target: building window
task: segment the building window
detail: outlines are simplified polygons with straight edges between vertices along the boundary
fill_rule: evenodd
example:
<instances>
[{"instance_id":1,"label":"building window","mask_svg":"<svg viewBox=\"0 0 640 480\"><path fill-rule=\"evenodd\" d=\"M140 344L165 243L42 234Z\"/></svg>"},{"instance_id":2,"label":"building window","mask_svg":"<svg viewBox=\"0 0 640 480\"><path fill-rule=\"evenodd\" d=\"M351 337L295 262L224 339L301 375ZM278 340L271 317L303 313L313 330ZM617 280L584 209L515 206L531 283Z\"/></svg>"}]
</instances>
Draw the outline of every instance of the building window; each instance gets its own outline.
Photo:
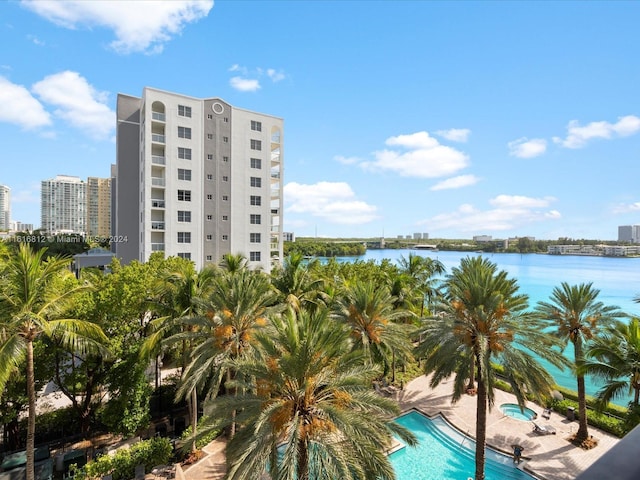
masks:
<instances>
[{"instance_id":1,"label":"building window","mask_svg":"<svg viewBox=\"0 0 640 480\"><path fill-rule=\"evenodd\" d=\"M211 174L207 174L207 180L213 180L213 175Z\"/></svg>"},{"instance_id":2,"label":"building window","mask_svg":"<svg viewBox=\"0 0 640 480\"><path fill-rule=\"evenodd\" d=\"M223 156L223 162L229 162L229 157L227 156Z\"/></svg>"},{"instance_id":3,"label":"building window","mask_svg":"<svg viewBox=\"0 0 640 480\"><path fill-rule=\"evenodd\" d=\"M211 221L212 219L212 215L207 215L206 218L207 221Z\"/></svg>"},{"instance_id":4,"label":"building window","mask_svg":"<svg viewBox=\"0 0 640 480\"><path fill-rule=\"evenodd\" d=\"M250 233L250 243L261 243L261 234L259 233Z\"/></svg>"},{"instance_id":5,"label":"building window","mask_svg":"<svg viewBox=\"0 0 640 480\"><path fill-rule=\"evenodd\" d=\"M222 235L222 239L223 241L227 241L228 239L228 235L224 234L226 235Z\"/></svg>"},{"instance_id":6,"label":"building window","mask_svg":"<svg viewBox=\"0 0 640 480\"><path fill-rule=\"evenodd\" d=\"M250 195L250 205L255 206L261 206L261 196Z\"/></svg>"},{"instance_id":7,"label":"building window","mask_svg":"<svg viewBox=\"0 0 640 480\"><path fill-rule=\"evenodd\" d=\"M257 224L255 225L261 224L261 215L259 214L251 214L250 217L250 224Z\"/></svg>"},{"instance_id":8,"label":"building window","mask_svg":"<svg viewBox=\"0 0 640 480\"><path fill-rule=\"evenodd\" d=\"M224 143L228 143L229 139L227 136L223 136L223 141Z\"/></svg>"},{"instance_id":9,"label":"building window","mask_svg":"<svg viewBox=\"0 0 640 480\"><path fill-rule=\"evenodd\" d=\"M252 120L251 123L251 130L260 132L263 130L261 129L262 125L261 122Z\"/></svg>"},{"instance_id":10,"label":"building window","mask_svg":"<svg viewBox=\"0 0 640 480\"><path fill-rule=\"evenodd\" d=\"M207 194L207 200L211 200L213 199L212 194Z\"/></svg>"},{"instance_id":11,"label":"building window","mask_svg":"<svg viewBox=\"0 0 640 480\"><path fill-rule=\"evenodd\" d=\"M229 178L228 176L222 176L222 181L224 182L228 182Z\"/></svg>"},{"instance_id":12,"label":"building window","mask_svg":"<svg viewBox=\"0 0 640 480\"><path fill-rule=\"evenodd\" d=\"M224 123L228 123L229 120L228 117L224 117L223 120Z\"/></svg>"},{"instance_id":13,"label":"building window","mask_svg":"<svg viewBox=\"0 0 640 480\"><path fill-rule=\"evenodd\" d=\"M213 154L207 154L207 160L213 160Z\"/></svg>"},{"instance_id":14,"label":"building window","mask_svg":"<svg viewBox=\"0 0 640 480\"><path fill-rule=\"evenodd\" d=\"M250 183L251 187L255 187L260 188L261 186L261 178L259 177L250 177Z\"/></svg>"},{"instance_id":15,"label":"building window","mask_svg":"<svg viewBox=\"0 0 640 480\"><path fill-rule=\"evenodd\" d=\"M212 235L211 234L207 234L206 236L206 240L209 241L213 240L212 239Z\"/></svg>"},{"instance_id":16,"label":"building window","mask_svg":"<svg viewBox=\"0 0 640 480\"><path fill-rule=\"evenodd\" d=\"M183 222L187 223L191 222L191 211L178 211L178 222Z\"/></svg>"},{"instance_id":17,"label":"building window","mask_svg":"<svg viewBox=\"0 0 640 480\"><path fill-rule=\"evenodd\" d=\"M191 200L191 191L189 190L178 190L178 200L181 201L186 201L190 202Z\"/></svg>"},{"instance_id":18,"label":"building window","mask_svg":"<svg viewBox=\"0 0 640 480\"><path fill-rule=\"evenodd\" d=\"M250 158L250 167L256 169L261 169L261 159L259 158Z\"/></svg>"},{"instance_id":19,"label":"building window","mask_svg":"<svg viewBox=\"0 0 640 480\"><path fill-rule=\"evenodd\" d=\"M191 160L192 158L192 150L189 148L178 147L178 158L181 159Z\"/></svg>"},{"instance_id":20,"label":"building window","mask_svg":"<svg viewBox=\"0 0 640 480\"><path fill-rule=\"evenodd\" d=\"M192 115L192 111L191 107L188 106L178 105L178 116L189 117L189 119Z\"/></svg>"},{"instance_id":21,"label":"building window","mask_svg":"<svg viewBox=\"0 0 640 480\"><path fill-rule=\"evenodd\" d=\"M178 257L189 260L191 259L191 253L187 252L179 252L177 255Z\"/></svg>"},{"instance_id":22,"label":"building window","mask_svg":"<svg viewBox=\"0 0 640 480\"><path fill-rule=\"evenodd\" d=\"M208 114L207 117L209 119L213 119L213 115L212 114Z\"/></svg>"},{"instance_id":23,"label":"building window","mask_svg":"<svg viewBox=\"0 0 640 480\"><path fill-rule=\"evenodd\" d=\"M177 243L191 243L191 232L177 232Z\"/></svg>"},{"instance_id":24,"label":"building window","mask_svg":"<svg viewBox=\"0 0 640 480\"><path fill-rule=\"evenodd\" d=\"M250 139L250 147L252 150L256 150L261 151L261 143L263 143L259 140Z\"/></svg>"},{"instance_id":25,"label":"building window","mask_svg":"<svg viewBox=\"0 0 640 480\"><path fill-rule=\"evenodd\" d=\"M207 139L213 139L213 134L207 134Z\"/></svg>"},{"instance_id":26,"label":"building window","mask_svg":"<svg viewBox=\"0 0 640 480\"><path fill-rule=\"evenodd\" d=\"M229 197L228 199L228 195L223 195L222 198L223 201L228 201Z\"/></svg>"},{"instance_id":27,"label":"building window","mask_svg":"<svg viewBox=\"0 0 640 480\"><path fill-rule=\"evenodd\" d=\"M191 128L189 127L183 127L179 126L178 129L178 137L180 138L191 139Z\"/></svg>"},{"instance_id":28,"label":"building window","mask_svg":"<svg viewBox=\"0 0 640 480\"><path fill-rule=\"evenodd\" d=\"M257 251L251 251L249 260L252 261L261 261L261 252Z\"/></svg>"},{"instance_id":29,"label":"building window","mask_svg":"<svg viewBox=\"0 0 640 480\"><path fill-rule=\"evenodd\" d=\"M223 221L228 221L228 215L223 215L222 218Z\"/></svg>"},{"instance_id":30,"label":"building window","mask_svg":"<svg viewBox=\"0 0 640 480\"><path fill-rule=\"evenodd\" d=\"M207 255L206 258L207 261L212 261L212 257L211 255Z\"/></svg>"},{"instance_id":31,"label":"building window","mask_svg":"<svg viewBox=\"0 0 640 480\"><path fill-rule=\"evenodd\" d=\"M189 169L183 169L179 168L178 171L178 179L180 180L191 181L192 171Z\"/></svg>"}]
</instances>

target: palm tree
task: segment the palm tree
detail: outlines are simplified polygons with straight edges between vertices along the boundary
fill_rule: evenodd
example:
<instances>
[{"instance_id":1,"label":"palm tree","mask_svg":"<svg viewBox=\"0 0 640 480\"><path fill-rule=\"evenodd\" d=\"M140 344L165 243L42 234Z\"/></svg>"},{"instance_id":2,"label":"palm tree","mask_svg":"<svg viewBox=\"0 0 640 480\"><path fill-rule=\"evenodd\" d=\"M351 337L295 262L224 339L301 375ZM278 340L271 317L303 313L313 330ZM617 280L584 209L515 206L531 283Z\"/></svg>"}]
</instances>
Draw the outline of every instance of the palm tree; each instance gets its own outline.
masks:
<instances>
[{"instance_id":1,"label":"palm tree","mask_svg":"<svg viewBox=\"0 0 640 480\"><path fill-rule=\"evenodd\" d=\"M484 480L487 411L493 407L495 378L491 366L492 361L503 367L505 379L511 386L520 406L524 406L527 392L538 397L551 391L553 379L537 361L533 355L545 358L558 365L562 362L561 353L551 350L553 339L545 334L527 311L529 297L519 293L516 280L508 278L506 272L497 270L497 266L482 257L466 258L461 261L460 267L455 267L445 281L446 295L439 306L439 315L428 319L420 332L421 341L415 354L425 358L425 374L432 374L430 385L434 387L454 374L452 402L458 401L468 388L467 382L470 377L477 382L477 392L475 474L476 480Z\"/></svg>"},{"instance_id":2,"label":"palm tree","mask_svg":"<svg viewBox=\"0 0 640 480\"><path fill-rule=\"evenodd\" d=\"M569 342L573 343L577 382L579 417L579 428L575 437L575 443L581 443L589 437L588 430L584 372L580 369L584 359L585 344L594 338L599 328L611 326L616 319L623 317L624 313L614 306L605 306L602 302L596 301L600 290L593 288L592 283L587 283L571 286L564 281L560 287L554 287L549 302L538 302L536 309L536 315L545 323L545 328L552 329L555 336L562 340L565 346Z\"/></svg>"},{"instance_id":3,"label":"palm tree","mask_svg":"<svg viewBox=\"0 0 640 480\"><path fill-rule=\"evenodd\" d=\"M70 288L62 288L61 276L71 275L68 269L70 258L50 257L44 262L45 248L34 252L27 244L21 244L17 252L7 262L1 275L0 312L0 390L2 392L10 374L26 358L26 368L28 407L28 421L26 447L27 464L26 469L27 480L34 480L34 449L36 408L36 397L34 373L34 341L40 337L55 337L58 343L72 350L85 351L96 345L91 339L100 342L106 342L106 337L100 328L93 323L74 319L60 318L76 293L87 287L79 285Z\"/></svg>"},{"instance_id":4,"label":"palm tree","mask_svg":"<svg viewBox=\"0 0 640 480\"><path fill-rule=\"evenodd\" d=\"M202 388L210 399L215 397L224 378L230 382L236 373L229 368L225 360L243 357L252 347L252 338L257 330L266 325L266 314L277 309L277 294L270 283L269 277L264 273L243 268L232 273L227 273L214 277L208 296L201 306L204 315L183 321L193 327L190 331L183 333L181 337L193 342L195 347L191 353L191 360L184 371L178 394L183 395L198 387ZM233 424L229 434L234 435Z\"/></svg>"},{"instance_id":5,"label":"palm tree","mask_svg":"<svg viewBox=\"0 0 640 480\"><path fill-rule=\"evenodd\" d=\"M594 340L585 353L585 360L582 366L582 371L604 380L604 386L597 395L601 407L610 401L633 393L633 399L630 404L632 408L640 406L640 318L631 318L628 323L621 322L612 327L601 337Z\"/></svg>"},{"instance_id":6,"label":"palm tree","mask_svg":"<svg viewBox=\"0 0 640 480\"><path fill-rule=\"evenodd\" d=\"M424 316L424 308L425 300L429 309L433 300L436 296L438 291L435 285L436 277L445 273L445 267L439 260L410 253L406 260L403 255L399 261L400 272L406 274L411 278L416 289L421 293L422 297L420 316Z\"/></svg>"},{"instance_id":7,"label":"palm tree","mask_svg":"<svg viewBox=\"0 0 640 480\"><path fill-rule=\"evenodd\" d=\"M393 322L405 318L412 313L402 309L394 309L394 299L385 285L376 285L372 281L349 284L345 286L346 290L335 306L333 316L348 327L353 341L353 350L361 350L369 364L383 364L385 373L389 370L396 355L405 360L411 356L411 347L410 338L411 326Z\"/></svg>"},{"instance_id":8,"label":"palm tree","mask_svg":"<svg viewBox=\"0 0 640 480\"><path fill-rule=\"evenodd\" d=\"M233 411L238 411L238 424L242 426L227 446L228 480L257 478L267 470L273 480L367 479L394 480L395 474L384 451L390 444L393 433L410 445L417 443L411 432L390 421L400 411L394 401L376 394L370 387L371 367L365 365L360 353L351 351L348 333L327 321L327 309L313 313L289 311L285 316L272 318L272 328L257 335L257 350L253 356L235 360L232 367L240 373L233 385L244 393L236 399L218 399L214 402L212 419L217 427L229 424Z\"/></svg>"},{"instance_id":9,"label":"palm tree","mask_svg":"<svg viewBox=\"0 0 640 480\"><path fill-rule=\"evenodd\" d=\"M272 273L272 283L276 289L280 292L281 300L295 310L299 311L303 308L317 307L324 305L322 288L324 281L320 278L314 278L312 271L316 266L319 261L314 259L305 264L305 258L301 253L293 252L285 259L283 268L276 268Z\"/></svg>"}]
</instances>

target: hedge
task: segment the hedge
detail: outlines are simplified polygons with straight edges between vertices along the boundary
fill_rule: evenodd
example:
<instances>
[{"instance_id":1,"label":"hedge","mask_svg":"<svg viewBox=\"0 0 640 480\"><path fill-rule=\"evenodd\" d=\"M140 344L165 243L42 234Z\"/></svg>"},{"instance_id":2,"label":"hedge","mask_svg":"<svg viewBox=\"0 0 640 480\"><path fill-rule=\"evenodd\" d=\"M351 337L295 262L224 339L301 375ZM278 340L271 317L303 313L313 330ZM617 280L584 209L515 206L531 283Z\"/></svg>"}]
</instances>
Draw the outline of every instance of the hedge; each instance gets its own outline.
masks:
<instances>
[{"instance_id":1,"label":"hedge","mask_svg":"<svg viewBox=\"0 0 640 480\"><path fill-rule=\"evenodd\" d=\"M150 472L155 466L168 464L172 456L173 448L169 439L161 437L156 437L151 439L139 442L127 449L120 449L113 455L104 455L89 463L75 472L74 476L74 480L82 480L97 479L110 474L114 480L127 480L135 477L135 469L137 465L145 464L145 472Z\"/></svg>"}]
</instances>

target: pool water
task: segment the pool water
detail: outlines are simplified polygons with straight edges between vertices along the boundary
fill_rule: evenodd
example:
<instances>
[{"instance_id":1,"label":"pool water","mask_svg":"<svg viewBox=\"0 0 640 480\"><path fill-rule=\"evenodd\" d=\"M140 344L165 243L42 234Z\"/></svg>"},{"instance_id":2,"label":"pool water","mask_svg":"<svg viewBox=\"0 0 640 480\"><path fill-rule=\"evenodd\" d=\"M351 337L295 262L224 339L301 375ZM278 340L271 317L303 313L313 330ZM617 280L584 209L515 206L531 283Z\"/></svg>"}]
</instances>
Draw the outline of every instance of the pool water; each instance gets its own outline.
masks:
<instances>
[{"instance_id":1,"label":"pool water","mask_svg":"<svg viewBox=\"0 0 640 480\"><path fill-rule=\"evenodd\" d=\"M419 443L416 447L405 447L393 453L389 457L397 476L397 480L456 480L473 478L475 473L475 441L465 436L451 426L440 416L431 419L417 412L413 411L396 419L397 423L407 428L414 433L418 439ZM486 448L485 480L509 480L513 479L530 480L536 480L534 477L516 468L511 457Z\"/></svg>"},{"instance_id":2,"label":"pool water","mask_svg":"<svg viewBox=\"0 0 640 480\"><path fill-rule=\"evenodd\" d=\"M537 416L536 412L529 408L525 407L521 411L519 404L506 403L501 405L500 404L500 409L504 415L511 417L518 420L526 421L530 421L534 420Z\"/></svg>"}]
</instances>

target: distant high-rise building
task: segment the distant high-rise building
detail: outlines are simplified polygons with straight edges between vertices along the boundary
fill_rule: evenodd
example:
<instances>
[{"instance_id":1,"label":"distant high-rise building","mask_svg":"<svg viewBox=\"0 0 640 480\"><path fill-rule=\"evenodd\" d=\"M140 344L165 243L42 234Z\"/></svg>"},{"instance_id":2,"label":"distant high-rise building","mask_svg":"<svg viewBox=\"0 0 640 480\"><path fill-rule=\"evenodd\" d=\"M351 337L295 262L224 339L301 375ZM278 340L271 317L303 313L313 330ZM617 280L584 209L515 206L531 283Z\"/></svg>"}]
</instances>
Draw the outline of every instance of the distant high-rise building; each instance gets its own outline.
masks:
<instances>
[{"instance_id":1,"label":"distant high-rise building","mask_svg":"<svg viewBox=\"0 0 640 480\"><path fill-rule=\"evenodd\" d=\"M414 240L418 240L422 239L422 234L418 232L414 233L413 234L413 238Z\"/></svg>"},{"instance_id":2,"label":"distant high-rise building","mask_svg":"<svg viewBox=\"0 0 640 480\"><path fill-rule=\"evenodd\" d=\"M618 227L618 242L627 243L640 243L640 225L625 225Z\"/></svg>"},{"instance_id":3,"label":"distant high-rise building","mask_svg":"<svg viewBox=\"0 0 640 480\"><path fill-rule=\"evenodd\" d=\"M41 181L41 229L52 235L67 233L85 234L86 226L86 183L78 177L63 175L59 175L52 179Z\"/></svg>"},{"instance_id":4,"label":"distant high-rise building","mask_svg":"<svg viewBox=\"0 0 640 480\"><path fill-rule=\"evenodd\" d=\"M89 177L87 181L87 223L86 232L89 237L96 238L109 238L111 231L111 178L103 178Z\"/></svg>"},{"instance_id":5,"label":"distant high-rise building","mask_svg":"<svg viewBox=\"0 0 640 480\"><path fill-rule=\"evenodd\" d=\"M209 262L218 263L225 253L244 254L251 266L270 271L272 265L282 261L283 253L282 210L283 206L283 119L234 107L218 98L200 99L145 87L141 98L119 94L117 101L117 128L115 180L115 208L112 212L116 255L126 262L134 260L146 261L153 252L162 251L167 256L178 256L193 260L198 268Z\"/></svg>"},{"instance_id":6,"label":"distant high-rise building","mask_svg":"<svg viewBox=\"0 0 640 480\"><path fill-rule=\"evenodd\" d=\"M0 231L6 231L10 229L11 214L10 201L10 188L6 186L0 185Z\"/></svg>"},{"instance_id":7,"label":"distant high-rise building","mask_svg":"<svg viewBox=\"0 0 640 480\"><path fill-rule=\"evenodd\" d=\"M33 232L34 230L34 225L30 223L25 223L18 221L14 221L10 223L12 225L10 230L14 231L15 232Z\"/></svg>"}]
</instances>

